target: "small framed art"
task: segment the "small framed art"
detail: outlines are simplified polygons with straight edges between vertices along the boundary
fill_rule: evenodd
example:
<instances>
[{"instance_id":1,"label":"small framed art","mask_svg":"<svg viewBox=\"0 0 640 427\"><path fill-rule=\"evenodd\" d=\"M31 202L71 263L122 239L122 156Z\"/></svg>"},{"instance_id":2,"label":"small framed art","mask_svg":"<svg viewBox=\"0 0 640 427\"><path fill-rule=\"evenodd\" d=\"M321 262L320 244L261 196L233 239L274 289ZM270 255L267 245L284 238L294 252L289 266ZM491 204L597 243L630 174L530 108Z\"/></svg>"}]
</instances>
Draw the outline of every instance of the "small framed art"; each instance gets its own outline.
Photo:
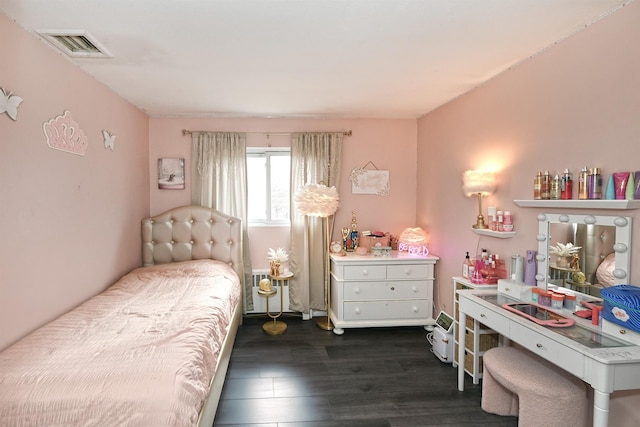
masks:
<instances>
[{"instance_id":1,"label":"small framed art","mask_svg":"<svg viewBox=\"0 0 640 427\"><path fill-rule=\"evenodd\" d=\"M184 165L185 163L184 158L158 158L158 189L173 189L180 190L185 189L185 170Z\"/></svg>"}]
</instances>

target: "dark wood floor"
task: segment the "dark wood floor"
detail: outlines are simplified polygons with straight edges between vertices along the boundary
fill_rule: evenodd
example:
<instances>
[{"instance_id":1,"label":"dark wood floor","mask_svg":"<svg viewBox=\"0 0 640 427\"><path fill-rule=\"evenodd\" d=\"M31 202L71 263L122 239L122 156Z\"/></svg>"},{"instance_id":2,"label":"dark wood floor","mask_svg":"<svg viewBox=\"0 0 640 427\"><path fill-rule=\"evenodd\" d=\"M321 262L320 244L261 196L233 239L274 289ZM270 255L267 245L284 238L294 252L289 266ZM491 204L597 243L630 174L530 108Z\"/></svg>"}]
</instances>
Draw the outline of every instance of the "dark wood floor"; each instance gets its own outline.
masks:
<instances>
[{"instance_id":1,"label":"dark wood floor","mask_svg":"<svg viewBox=\"0 0 640 427\"><path fill-rule=\"evenodd\" d=\"M347 329L344 335L338 336L317 327L314 320L304 321L297 317L284 317L289 329L284 335L272 336L264 334L261 327L266 318L246 318L238 333L225 385L214 424L215 427L235 426L262 427L339 427L500 426L517 426L517 418L496 416L483 412L480 407L481 385L474 386L468 379L464 393L457 390L457 370L441 362L431 353L424 329L417 327L391 328Z\"/></svg>"}]
</instances>

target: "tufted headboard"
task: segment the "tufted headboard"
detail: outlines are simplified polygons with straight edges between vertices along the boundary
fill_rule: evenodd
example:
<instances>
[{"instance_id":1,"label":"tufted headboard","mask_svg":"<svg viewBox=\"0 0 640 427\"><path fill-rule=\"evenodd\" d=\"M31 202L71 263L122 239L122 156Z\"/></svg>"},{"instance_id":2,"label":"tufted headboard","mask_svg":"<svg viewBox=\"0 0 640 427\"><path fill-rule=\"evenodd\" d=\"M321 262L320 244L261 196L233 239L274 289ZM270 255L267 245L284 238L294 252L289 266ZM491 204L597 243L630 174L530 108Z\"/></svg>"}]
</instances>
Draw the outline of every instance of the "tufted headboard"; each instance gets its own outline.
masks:
<instances>
[{"instance_id":1,"label":"tufted headboard","mask_svg":"<svg viewBox=\"0 0 640 427\"><path fill-rule=\"evenodd\" d=\"M214 259L230 264L243 283L242 228L241 220L222 213L214 209L200 206L182 206L170 210L158 215L142 220L142 254L144 266L200 259Z\"/></svg>"}]
</instances>

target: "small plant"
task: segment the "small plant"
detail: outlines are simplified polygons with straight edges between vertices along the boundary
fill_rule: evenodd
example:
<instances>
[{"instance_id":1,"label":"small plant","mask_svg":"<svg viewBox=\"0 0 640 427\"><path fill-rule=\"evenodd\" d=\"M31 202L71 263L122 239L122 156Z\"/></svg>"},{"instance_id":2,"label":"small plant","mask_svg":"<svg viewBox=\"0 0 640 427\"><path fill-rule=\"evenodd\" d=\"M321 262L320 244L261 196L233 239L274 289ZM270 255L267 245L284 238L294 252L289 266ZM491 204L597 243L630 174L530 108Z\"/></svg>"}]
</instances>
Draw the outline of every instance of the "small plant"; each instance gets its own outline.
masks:
<instances>
[{"instance_id":1,"label":"small plant","mask_svg":"<svg viewBox=\"0 0 640 427\"><path fill-rule=\"evenodd\" d=\"M565 244L558 243L554 246L550 247L550 253L562 257L568 257L574 254L578 253L581 247L572 245L574 244L570 242Z\"/></svg>"},{"instance_id":2,"label":"small plant","mask_svg":"<svg viewBox=\"0 0 640 427\"><path fill-rule=\"evenodd\" d=\"M288 261L289 256L287 252L284 248L281 247L276 250L269 248L268 253L268 259L273 262L279 263L281 264Z\"/></svg>"}]
</instances>

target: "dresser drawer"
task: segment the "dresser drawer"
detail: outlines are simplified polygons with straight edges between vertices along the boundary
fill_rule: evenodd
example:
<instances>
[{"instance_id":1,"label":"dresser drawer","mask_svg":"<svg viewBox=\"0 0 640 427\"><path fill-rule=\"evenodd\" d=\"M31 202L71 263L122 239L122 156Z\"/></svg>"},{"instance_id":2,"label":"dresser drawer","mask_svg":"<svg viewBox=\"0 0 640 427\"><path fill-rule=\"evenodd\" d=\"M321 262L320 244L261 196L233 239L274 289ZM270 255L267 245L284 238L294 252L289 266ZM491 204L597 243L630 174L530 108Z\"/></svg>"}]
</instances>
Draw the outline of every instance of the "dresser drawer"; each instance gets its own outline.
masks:
<instances>
[{"instance_id":1,"label":"dresser drawer","mask_svg":"<svg viewBox=\"0 0 640 427\"><path fill-rule=\"evenodd\" d=\"M492 311L479 305L473 304L466 311L468 316L470 316L487 327L503 335L509 335L509 320ZM464 304L464 299L459 301Z\"/></svg>"},{"instance_id":2,"label":"dresser drawer","mask_svg":"<svg viewBox=\"0 0 640 427\"><path fill-rule=\"evenodd\" d=\"M548 360L579 378L584 378L584 356L579 352L557 342L545 336L514 321L511 321L510 328L510 337L517 337L518 343L528 350Z\"/></svg>"},{"instance_id":3,"label":"dresser drawer","mask_svg":"<svg viewBox=\"0 0 640 427\"><path fill-rule=\"evenodd\" d=\"M399 265L387 265L387 279L431 279L434 277L433 272L433 264L401 264Z\"/></svg>"},{"instance_id":4,"label":"dresser drawer","mask_svg":"<svg viewBox=\"0 0 640 427\"><path fill-rule=\"evenodd\" d=\"M424 281L383 281L381 282L346 282L343 286L343 297L345 301L360 301L385 299L389 300L400 299L423 299L431 297L430 288Z\"/></svg>"},{"instance_id":5,"label":"dresser drawer","mask_svg":"<svg viewBox=\"0 0 640 427\"><path fill-rule=\"evenodd\" d=\"M384 265L354 265L350 266L344 266L344 280L386 280L386 275L387 267Z\"/></svg>"},{"instance_id":6,"label":"dresser drawer","mask_svg":"<svg viewBox=\"0 0 640 427\"><path fill-rule=\"evenodd\" d=\"M432 302L426 299L416 299L418 300L400 301L368 301L344 302L344 320L349 321L381 320L410 319L430 318L430 313L429 308Z\"/></svg>"}]
</instances>

